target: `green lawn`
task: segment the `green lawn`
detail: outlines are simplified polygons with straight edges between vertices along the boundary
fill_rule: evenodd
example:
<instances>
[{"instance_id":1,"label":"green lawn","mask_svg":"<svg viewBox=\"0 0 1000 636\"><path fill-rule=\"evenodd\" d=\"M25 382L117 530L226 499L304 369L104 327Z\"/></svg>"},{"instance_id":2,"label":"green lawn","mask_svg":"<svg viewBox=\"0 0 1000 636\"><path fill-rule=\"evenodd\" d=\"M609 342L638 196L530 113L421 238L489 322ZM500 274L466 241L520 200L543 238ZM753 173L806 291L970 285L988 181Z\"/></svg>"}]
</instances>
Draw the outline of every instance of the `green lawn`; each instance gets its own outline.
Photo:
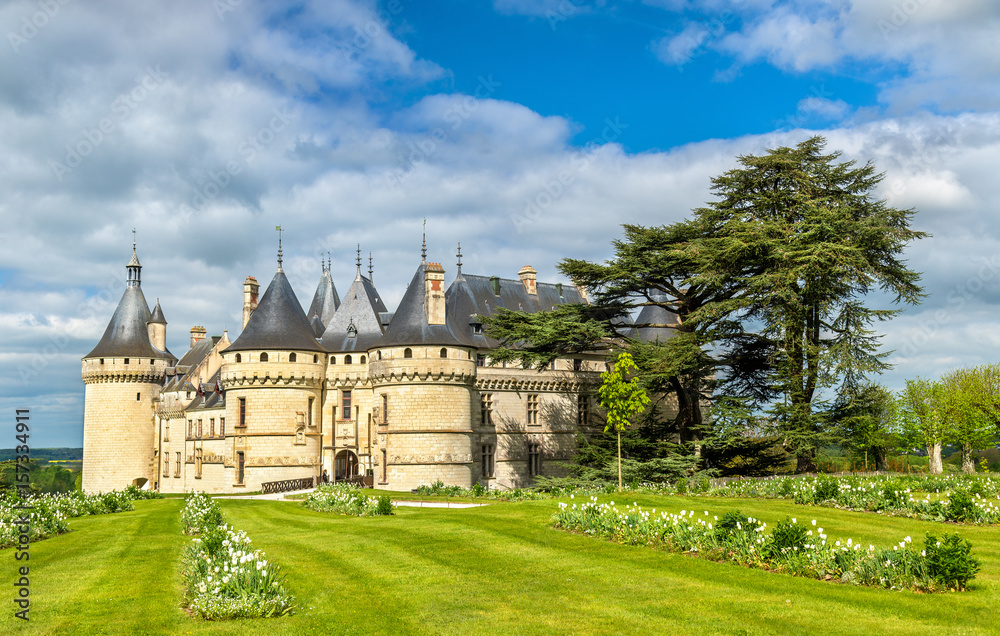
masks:
<instances>
[{"instance_id":1,"label":"green lawn","mask_svg":"<svg viewBox=\"0 0 1000 636\"><path fill-rule=\"evenodd\" d=\"M642 548L625 546L550 529L547 522L556 502L499 503L465 510L401 508L392 518L355 518L319 514L288 502L219 500L230 522L250 533L255 545L285 568L288 587L300 602L296 615L278 619L210 623L189 618L180 607L179 553L189 539L179 533L180 500L138 501L134 512L70 520L72 532L31 546L32 605L30 625L13 619L9 600L0 621L0 633L49 634L380 634L714 634L1000 634L994 611L1000 599L1000 535L995 528L961 527L797 505L789 502L635 495L627 501L666 510L692 509L718 514L737 508L772 524L788 515L803 520L817 519L831 538L850 537L865 543L891 544L910 534L919 543L926 531L958 531L972 541L984 567L969 593L927 595L871 589L791 577ZM13 580L13 552L1 551L3 578Z\"/></svg>"}]
</instances>

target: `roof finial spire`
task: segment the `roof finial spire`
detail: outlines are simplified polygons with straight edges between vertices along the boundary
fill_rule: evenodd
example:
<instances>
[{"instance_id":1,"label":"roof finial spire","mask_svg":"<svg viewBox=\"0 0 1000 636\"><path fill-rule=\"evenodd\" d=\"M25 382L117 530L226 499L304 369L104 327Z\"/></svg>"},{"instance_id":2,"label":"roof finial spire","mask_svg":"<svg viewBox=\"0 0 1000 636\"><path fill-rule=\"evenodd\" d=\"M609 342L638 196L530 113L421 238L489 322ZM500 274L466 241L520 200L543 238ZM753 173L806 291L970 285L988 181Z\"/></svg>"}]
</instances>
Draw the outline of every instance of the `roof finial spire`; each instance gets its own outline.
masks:
<instances>
[{"instance_id":1,"label":"roof finial spire","mask_svg":"<svg viewBox=\"0 0 1000 636\"><path fill-rule=\"evenodd\" d=\"M361 267L362 261L360 248L360 244L357 245L356 258L356 265L359 272Z\"/></svg>"},{"instance_id":2,"label":"roof finial spire","mask_svg":"<svg viewBox=\"0 0 1000 636\"><path fill-rule=\"evenodd\" d=\"M369 280L373 282L373 272L372 257L372 253L370 250L369 257L369 266L368 270L369 274Z\"/></svg>"},{"instance_id":3,"label":"roof finial spire","mask_svg":"<svg viewBox=\"0 0 1000 636\"><path fill-rule=\"evenodd\" d=\"M327 253L327 270L329 273L332 269L332 254L329 250Z\"/></svg>"},{"instance_id":4,"label":"roof finial spire","mask_svg":"<svg viewBox=\"0 0 1000 636\"><path fill-rule=\"evenodd\" d=\"M426 217L423 220L423 230L422 251L422 263L426 264Z\"/></svg>"},{"instance_id":5,"label":"roof finial spire","mask_svg":"<svg viewBox=\"0 0 1000 636\"><path fill-rule=\"evenodd\" d=\"M456 257L457 255L457 268L456 279L463 279L462 270L462 261L461 244L462 243L458 242L458 247Z\"/></svg>"},{"instance_id":6,"label":"roof finial spire","mask_svg":"<svg viewBox=\"0 0 1000 636\"><path fill-rule=\"evenodd\" d=\"M277 259L278 265L277 272L283 272L282 265L282 250L281 235L282 229L280 225L277 225L275 229L279 234L278 256Z\"/></svg>"},{"instance_id":7,"label":"roof finial spire","mask_svg":"<svg viewBox=\"0 0 1000 636\"><path fill-rule=\"evenodd\" d=\"M136 247L136 230L134 227L132 231L133 235L133 251L135 251Z\"/></svg>"}]
</instances>

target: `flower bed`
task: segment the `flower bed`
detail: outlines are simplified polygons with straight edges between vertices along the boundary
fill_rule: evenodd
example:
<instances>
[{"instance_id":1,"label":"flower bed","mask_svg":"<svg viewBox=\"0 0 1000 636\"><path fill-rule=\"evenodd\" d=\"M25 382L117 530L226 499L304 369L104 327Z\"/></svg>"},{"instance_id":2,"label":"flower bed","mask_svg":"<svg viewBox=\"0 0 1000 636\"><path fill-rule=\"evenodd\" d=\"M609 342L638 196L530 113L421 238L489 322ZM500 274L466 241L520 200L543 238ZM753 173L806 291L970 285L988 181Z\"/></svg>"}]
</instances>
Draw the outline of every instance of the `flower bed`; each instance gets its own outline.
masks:
<instances>
[{"instance_id":1,"label":"flower bed","mask_svg":"<svg viewBox=\"0 0 1000 636\"><path fill-rule=\"evenodd\" d=\"M742 565L815 578L883 588L934 591L948 589L963 590L979 569L979 562L971 556L971 544L955 535L926 536L924 550L916 551L909 536L892 547L863 546L851 540L829 540L814 519L809 527L793 519L779 523L772 533L767 533L765 523L734 511L720 518L687 510L677 514L644 510L635 504L621 510L613 503L598 503L595 496L589 501L580 505L560 503L552 523L558 528L605 538L622 544L658 547L675 552L696 553L713 560L734 562Z\"/></svg>"},{"instance_id":2,"label":"flower bed","mask_svg":"<svg viewBox=\"0 0 1000 636\"><path fill-rule=\"evenodd\" d=\"M85 494L79 491L54 494L30 495L23 498L12 492L0 496L0 549L17 544L23 525L16 525L26 513L29 523L28 533L29 541L36 541L68 531L67 518L101 514L109 514L133 510L133 500L159 497L159 493L153 493L130 486L124 490L98 494Z\"/></svg>"},{"instance_id":3,"label":"flower bed","mask_svg":"<svg viewBox=\"0 0 1000 636\"><path fill-rule=\"evenodd\" d=\"M225 525L218 504L203 493L194 493L188 496L182 515L186 534L198 534L185 551L183 561L188 607L194 613L208 620L243 618L276 617L290 613L294 606L294 598L284 589L283 578L277 565L267 561L262 550L252 550L251 541L246 533Z\"/></svg>"},{"instance_id":4,"label":"flower bed","mask_svg":"<svg viewBox=\"0 0 1000 636\"><path fill-rule=\"evenodd\" d=\"M996 497L1000 483L993 478L921 477L914 478L885 476L857 477L812 477L730 481L721 487L709 490L706 494L718 496L792 499L798 504L826 506L858 511L870 511L934 521L947 521L976 524L1000 524L1000 508L983 495Z\"/></svg>"},{"instance_id":5,"label":"flower bed","mask_svg":"<svg viewBox=\"0 0 1000 636\"><path fill-rule=\"evenodd\" d=\"M347 515L360 516L381 516L394 514L394 507L387 495L377 498L363 494L357 487L349 484L335 483L337 484L321 484L303 500L302 505L307 508L320 512L329 512Z\"/></svg>"}]
</instances>

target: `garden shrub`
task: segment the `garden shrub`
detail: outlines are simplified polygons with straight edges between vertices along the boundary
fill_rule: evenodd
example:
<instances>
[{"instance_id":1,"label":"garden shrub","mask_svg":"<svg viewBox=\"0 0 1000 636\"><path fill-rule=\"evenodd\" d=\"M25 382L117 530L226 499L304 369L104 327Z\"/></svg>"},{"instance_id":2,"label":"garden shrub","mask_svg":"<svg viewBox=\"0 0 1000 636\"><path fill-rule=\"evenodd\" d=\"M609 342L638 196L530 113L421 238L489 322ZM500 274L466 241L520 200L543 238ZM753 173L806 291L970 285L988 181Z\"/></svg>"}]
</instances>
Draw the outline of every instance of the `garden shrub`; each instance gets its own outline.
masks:
<instances>
[{"instance_id":1,"label":"garden shrub","mask_svg":"<svg viewBox=\"0 0 1000 636\"><path fill-rule=\"evenodd\" d=\"M803 550L806 543L808 529L786 517L786 520L777 524L772 532L771 541L769 545L769 551L770 555L776 557L791 551Z\"/></svg>"},{"instance_id":2,"label":"garden shrub","mask_svg":"<svg viewBox=\"0 0 1000 636\"><path fill-rule=\"evenodd\" d=\"M945 534L939 539L935 536L928 533L925 539L925 551L930 576L947 589L960 590L966 589L968 582L974 578L981 568L981 562L972 556L972 546L970 541L961 538L956 534Z\"/></svg>"}]
</instances>

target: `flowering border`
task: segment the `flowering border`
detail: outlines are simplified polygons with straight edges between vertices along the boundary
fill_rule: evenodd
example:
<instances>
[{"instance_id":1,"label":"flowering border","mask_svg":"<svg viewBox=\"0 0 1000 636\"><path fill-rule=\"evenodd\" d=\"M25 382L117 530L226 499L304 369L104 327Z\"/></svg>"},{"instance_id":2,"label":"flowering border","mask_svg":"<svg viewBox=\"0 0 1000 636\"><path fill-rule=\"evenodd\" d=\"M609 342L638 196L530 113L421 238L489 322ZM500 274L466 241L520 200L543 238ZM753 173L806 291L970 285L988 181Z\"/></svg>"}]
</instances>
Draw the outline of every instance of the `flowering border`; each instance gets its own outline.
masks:
<instances>
[{"instance_id":1,"label":"flowering border","mask_svg":"<svg viewBox=\"0 0 1000 636\"><path fill-rule=\"evenodd\" d=\"M637 503L620 510L614 503L598 503L596 496L589 501L580 505L561 502L551 521L556 528L609 539L620 544L659 547L669 551L697 554L709 559L813 578L892 589L935 591L946 589L962 590L979 569L979 562L971 556L971 544L954 535L939 538L927 535L924 550L916 551L909 536L890 548L868 545L867 550L849 538L845 541L830 540L814 519L808 528L793 519L779 523L772 533L766 533L767 523L735 513L725 515L722 521L705 511L703 516L696 516L694 511L682 511L678 514L643 510Z\"/></svg>"},{"instance_id":2,"label":"flowering border","mask_svg":"<svg viewBox=\"0 0 1000 636\"><path fill-rule=\"evenodd\" d=\"M190 493L181 514L185 534L197 535L185 550L183 561L187 606L192 613L209 620L282 616L291 613L294 608L294 599L284 588L284 578L277 565L268 561L262 550L252 550L251 541L245 532L226 525L218 504L204 493Z\"/></svg>"}]
</instances>

